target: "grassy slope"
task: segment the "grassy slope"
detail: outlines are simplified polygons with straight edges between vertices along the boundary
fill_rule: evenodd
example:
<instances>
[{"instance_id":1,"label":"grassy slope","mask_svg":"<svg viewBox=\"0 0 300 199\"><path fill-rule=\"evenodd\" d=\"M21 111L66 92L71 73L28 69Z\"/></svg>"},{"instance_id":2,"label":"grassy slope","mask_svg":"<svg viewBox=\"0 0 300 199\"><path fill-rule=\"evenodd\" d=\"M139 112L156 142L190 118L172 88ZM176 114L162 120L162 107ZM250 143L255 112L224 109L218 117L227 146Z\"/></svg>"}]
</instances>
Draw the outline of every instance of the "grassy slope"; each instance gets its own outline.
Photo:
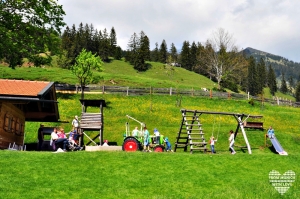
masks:
<instances>
[{"instance_id":1,"label":"grassy slope","mask_svg":"<svg viewBox=\"0 0 300 199\"><path fill-rule=\"evenodd\" d=\"M104 78L100 84L111 85L113 84L108 81L112 79L117 82L116 86L123 86L146 87L167 87L192 88L199 89L204 87L207 88L214 88L214 83L207 78L192 72L186 70L181 68L174 68L171 74L168 70L164 69L164 65L160 63L150 62L152 68L147 71L138 73L133 68L133 67L126 62L122 61L115 60L110 63L104 63L103 68L103 72L99 73L95 71L95 74L98 74ZM55 67L36 68L34 67L28 68L22 67L18 67L13 70L7 67L0 66L0 73L3 75L0 78L34 80L48 81L52 81L62 83L77 84L76 78L71 72L70 70L62 69Z\"/></svg>"}]
</instances>

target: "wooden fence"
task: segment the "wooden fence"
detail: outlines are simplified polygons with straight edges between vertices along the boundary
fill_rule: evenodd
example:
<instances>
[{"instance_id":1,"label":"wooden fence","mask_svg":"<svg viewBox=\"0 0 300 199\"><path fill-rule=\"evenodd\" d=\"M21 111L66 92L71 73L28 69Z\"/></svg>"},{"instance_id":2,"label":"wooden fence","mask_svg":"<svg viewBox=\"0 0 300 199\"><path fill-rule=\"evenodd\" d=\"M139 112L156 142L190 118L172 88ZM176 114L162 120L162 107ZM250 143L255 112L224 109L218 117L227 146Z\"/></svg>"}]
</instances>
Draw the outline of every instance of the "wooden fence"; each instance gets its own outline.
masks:
<instances>
[{"instance_id":1,"label":"wooden fence","mask_svg":"<svg viewBox=\"0 0 300 199\"><path fill-rule=\"evenodd\" d=\"M274 105L291 106L296 107L300 107L300 102L292 102L291 100L274 97L271 99L248 95L244 94L225 92L221 92L203 89L193 89L195 88L187 89L178 89L170 87L171 88L157 88L149 87L143 88L133 87L109 86L89 85L84 88L84 93L91 93L114 94L119 94L128 96L131 95L147 95L151 94L160 95L180 95L200 97L211 98L229 99L240 100L244 99L245 100L249 100L250 104L252 99L257 102L264 103L270 103ZM57 92L64 92L77 93L81 92L80 86L64 84L56 84L55 86Z\"/></svg>"}]
</instances>

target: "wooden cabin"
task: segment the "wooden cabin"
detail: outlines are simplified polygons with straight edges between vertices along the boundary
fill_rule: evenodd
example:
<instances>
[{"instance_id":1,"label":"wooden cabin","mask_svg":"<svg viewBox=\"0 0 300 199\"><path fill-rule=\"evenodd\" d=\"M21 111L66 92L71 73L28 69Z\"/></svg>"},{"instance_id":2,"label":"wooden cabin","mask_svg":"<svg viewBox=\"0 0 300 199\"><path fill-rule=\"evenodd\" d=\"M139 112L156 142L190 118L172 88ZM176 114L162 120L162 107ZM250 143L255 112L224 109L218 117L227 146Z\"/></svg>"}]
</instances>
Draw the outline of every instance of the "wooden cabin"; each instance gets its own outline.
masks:
<instances>
[{"instance_id":1,"label":"wooden cabin","mask_svg":"<svg viewBox=\"0 0 300 199\"><path fill-rule=\"evenodd\" d=\"M59 114L54 82L33 81L0 79L0 149L6 149L15 142L16 146L24 146L24 135L25 123L26 121L45 122L58 122L59 118Z\"/></svg>"}]
</instances>

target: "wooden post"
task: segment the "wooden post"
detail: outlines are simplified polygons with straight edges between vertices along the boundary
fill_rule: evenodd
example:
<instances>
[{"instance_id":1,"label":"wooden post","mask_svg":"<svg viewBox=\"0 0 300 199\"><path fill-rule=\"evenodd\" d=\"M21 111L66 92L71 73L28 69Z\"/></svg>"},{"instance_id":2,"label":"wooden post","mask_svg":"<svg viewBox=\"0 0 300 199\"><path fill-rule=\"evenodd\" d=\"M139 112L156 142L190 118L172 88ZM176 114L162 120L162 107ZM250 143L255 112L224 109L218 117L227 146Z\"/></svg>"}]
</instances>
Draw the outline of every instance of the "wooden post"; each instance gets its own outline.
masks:
<instances>
[{"instance_id":1,"label":"wooden post","mask_svg":"<svg viewBox=\"0 0 300 199\"><path fill-rule=\"evenodd\" d=\"M104 129L103 125L104 127L103 122L103 106L101 102L100 106L100 110L101 116L100 115L101 119L101 122L100 133L99 137L100 135L100 146L102 146L103 142L103 127Z\"/></svg>"},{"instance_id":2,"label":"wooden post","mask_svg":"<svg viewBox=\"0 0 300 199\"><path fill-rule=\"evenodd\" d=\"M267 143L266 142L267 138L267 134L265 134L264 138L265 136L265 147L267 147Z\"/></svg>"},{"instance_id":3,"label":"wooden post","mask_svg":"<svg viewBox=\"0 0 300 199\"><path fill-rule=\"evenodd\" d=\"M212 98L212 90L210 90L210 98Z\"/></svg>"},{"instance_id":4,"label":"wooden post","mask_svg":"<svg viewBox=\"0 0 300 199\"><path fill-rule=\"evenodd\" d=\"M129 92L129 87L127 87L127 97Z\"/></svg>"},{"instance_id":5,"label":"wooden post","mask_svg":"<svg viewBox=\"0 0 300 199\"><path fill-rule=\"evenodd\" d=\"M170 87L170 97L172 94L172 87Z\"/></svg>"},{"instance_id":6,"label":"wooden post","mask_svg":"<svg viewBox=\"0 0 300 199\"><path fill-rule=\"evenodd\" d=\"M194 96L194 90L192 86L192 96Z\"/></svg>"},{"instance_id":7,"label":"wooden post","mask_svg":"<svg viewBox=\"0 0 300 199\"><path fill-rule=\"evenodd\" d=\"M105 86L103 84L102 89L102 94L104 94L105 90Z\"/></svg>"},{"instance_id":8,"label":"wooden post","mask_svg":"<svg viewBox=\"0 0 300 199\"><path fill-rule=\"evenodd\" d=\"M228 99L231 99L231 95L229 91L228 94Z\"/></svg>"}]
</instances>

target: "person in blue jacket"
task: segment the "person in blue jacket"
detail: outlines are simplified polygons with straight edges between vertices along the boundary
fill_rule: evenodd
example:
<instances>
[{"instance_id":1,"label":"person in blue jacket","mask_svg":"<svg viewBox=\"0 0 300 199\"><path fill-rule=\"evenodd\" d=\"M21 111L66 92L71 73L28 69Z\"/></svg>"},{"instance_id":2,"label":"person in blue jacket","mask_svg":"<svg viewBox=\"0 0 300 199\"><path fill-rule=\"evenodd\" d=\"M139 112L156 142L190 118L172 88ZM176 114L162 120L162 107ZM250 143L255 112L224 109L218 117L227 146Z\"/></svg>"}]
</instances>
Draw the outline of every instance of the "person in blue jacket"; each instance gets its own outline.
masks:
<instances>
[{"instance_id":1,"label":"person in blue jacket","mask_svg":"<svg viewBox=\"0 0 300 199\"><path fill-rule=\"evenodd\" d=\"M173 150L171 148L171 143L169 141L168 137L165 137L164 141L166 145L166 151L168 152L169 151L173 152Z\"/></svg>"}]
</instances>

